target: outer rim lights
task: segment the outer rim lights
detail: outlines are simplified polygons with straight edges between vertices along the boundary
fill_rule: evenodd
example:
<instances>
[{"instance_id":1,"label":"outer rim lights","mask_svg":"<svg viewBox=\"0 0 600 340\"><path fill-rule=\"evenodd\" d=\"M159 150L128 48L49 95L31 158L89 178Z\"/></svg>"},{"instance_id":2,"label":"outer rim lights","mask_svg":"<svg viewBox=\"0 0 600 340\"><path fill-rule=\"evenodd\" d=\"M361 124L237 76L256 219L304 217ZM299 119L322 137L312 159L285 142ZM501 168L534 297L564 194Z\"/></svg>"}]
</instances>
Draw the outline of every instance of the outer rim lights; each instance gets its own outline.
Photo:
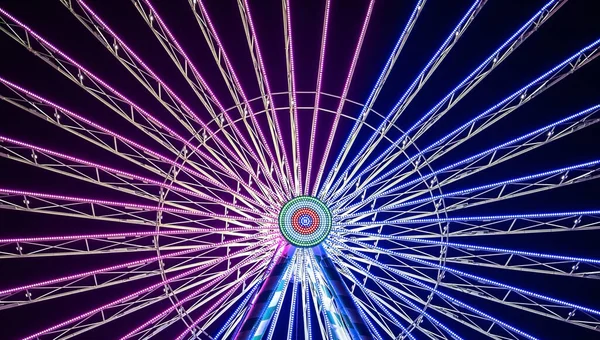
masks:
<instances>
[{"instance_id":1,"label":"outer rim lights","mask_svg":"<svg viewBox=\"0 0 600 340\"><path fill-rule=\"evenodd\" d=\"M332 227L332 216L329 210L325 204L316 198L309 196L298 196L287 202L282 208L279 214L278 222L280 231L284 238L291 244L298 247L307 248L316 246L326 239L330 232Z\"/></svg>"}]
</instances>

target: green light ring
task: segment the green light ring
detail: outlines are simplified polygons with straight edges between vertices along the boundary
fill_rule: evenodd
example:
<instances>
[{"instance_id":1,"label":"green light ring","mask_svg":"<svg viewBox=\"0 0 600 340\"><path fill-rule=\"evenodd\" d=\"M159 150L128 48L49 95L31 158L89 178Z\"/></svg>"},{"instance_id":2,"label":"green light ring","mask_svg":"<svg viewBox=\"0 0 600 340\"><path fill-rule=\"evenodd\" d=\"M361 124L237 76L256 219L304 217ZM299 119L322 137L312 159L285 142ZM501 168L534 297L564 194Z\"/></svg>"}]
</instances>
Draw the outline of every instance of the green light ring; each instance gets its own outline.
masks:
<instances>
[{"instance_id":1,"label":"green light ring","mask_svg":"<svg viewBox=\"0 0 600 340\"><path fill-rule=\"evenodd\" d=\"M332 217L328 208L319 200L310 196L298 196L285 204L281 210L278 218L280 231L286 240L291 244L295 246L304 248L313 247L319 244L327 238L332 227ZM308 208L314 211L319 217L320 222L315 232L307 235L299 233L293 228L291 218L292 214L300 208Z\"/></svg>"}]
</instances>

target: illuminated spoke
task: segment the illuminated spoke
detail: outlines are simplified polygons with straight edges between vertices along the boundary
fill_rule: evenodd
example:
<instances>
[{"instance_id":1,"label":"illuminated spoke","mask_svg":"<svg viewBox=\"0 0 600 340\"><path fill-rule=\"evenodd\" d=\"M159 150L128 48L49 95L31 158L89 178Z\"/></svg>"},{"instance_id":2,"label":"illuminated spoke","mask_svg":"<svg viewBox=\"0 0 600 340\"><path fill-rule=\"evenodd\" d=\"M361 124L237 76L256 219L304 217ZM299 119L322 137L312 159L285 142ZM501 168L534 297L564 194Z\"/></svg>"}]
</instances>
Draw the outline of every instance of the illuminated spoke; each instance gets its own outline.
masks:
<instances>
[{"instance_id":1,"label":"illuminated spoke","mask_svg":"<svg viewBox=\"0 0 600 340\"><path fill-rule=\"evenodd\" d=\"M451 109L454 105L479 83L504 60L534 32L562 6L565 1L555 1L550 1L481 64L451 92L427 113L415 124L404 133L404 138L399 139L389 147L362 171L344 186L348 186L352 185L369 170L376 166L381 170L386 166L390 164L389 159L384 159L396 146L401 146L402 150L406 149L410 144L414 143L414 137L411 138L408 133L420 127L427 129L438 119L445 113ZM411 92L411 91L418 83L420 78L417 78L405 94L398 103L399 108ZM528 91L524 88L522 93L536 93L536 91ZM452 40L452 33L447 42ZM392 159L398 156L396 152ZM521 102L524 102L526 98L522 98ZM502 103L496 107L501 107ZM369 176L371 180L373 176Z\"/></svg>"},{"instance_id":2,"label":"illuminated spoke","mask_svg":"<svg viewBox=\"0 0 600 340\"><path fill-rule=\"evenodd\" d=\"M479 153L412 180L396 185L396 179L405 178L404 174L400 176L392 176L386 184L357 204L343 207L347 203L357 196L356 194L350 195L334 206L342 206L345 211L350 212L376 200L380 197L397 193L401 190L414 193L424 183L429 182L426 191L430 191L463 179L543 146L598 123L600 120L597 116L600 111L600 104L567 117ZM408 172L415 174L420 167Z\"/></svg>"},{"instance_id":3,"label":"illuminated spoke","mask_svg":"<svg viewBox=\"0 0 600 340\"><path fill-rule=\"evenodd\" d=\"M362 26L356 47L354 51L353 57L348 74L346 78L338 106L336 110L336 115L334 118L334 122L325 145L325 149L319 167L314 187L319 189L322 176L323 176L333 141L339 122L340 116L344 107L348 93L353 77L354 73L363 44L367 29L369 25L375 1L371 0L368 7Z\"/></svg>"},{"instance_id":4,"label":"illuminated spoke","mask_svg":"<svg viewBox=\"0 0 600 340\"><path fill-rule=\"evenodd\" d=\"M269 162L274 163L275 159L269 147L263 132L257 121L252 108L244 91L241 86L237 76L227 56L227 54L212 23L211 19L202 1L197 1L197 6L193 6L192 9L200 27L221 72L223 78L226 82L238 109L243 118L249 115L254 126L252 129L246 121L245 124L255 148L258 152L260 159L259 165L268 181L272 184L276 194L280 195L281 200L286 198L280 189L280 185L272 178L267 161L264 156L261 146L264 147L269 157ZM243 141L246 148L250 149L249 145L234 124L233 127ZM255 137L256 133L260 138L259 142Z\"/></svg>"},{"instance_id":5,"label":"illuminated spoke","mask_svg":"<svg viewBox=\"0 0 600 340\"><path fill-rule=\"evenodd\" d=\"M279 174L279 179L283 186L288 190L290 189L290 184L287 178L291 178L291 173L289 165L289 159L286 152L278 119L274 100L267 74L260 47L256 30L252 19L251 10L247 0L243 2L238 1L241 17L244 25L256 75L258 81L264 107L268 113L267 117L269 124L269 128L278 163L275 169ZM288 177L283 176L285 170Z\"/></svg>"},{"instance_id":6,"label":"illuminated spoke","mask_svg":"<svg viewBox=\"0 0 600 340\"><path fill-rule=\"evenodd\" d=\"M433 202L444 202L444 208L436 207L434 212L439 211L453 211L484 204L558 188L564 186L583 182L595 179L600 171L600 159L588 162L582 163L516 178L433 196L427 198L412 200L402 197L379 208L357 213L345 215L341 218L347 219L351 218L372 216L380 212L388 212L396 214L394 218L416 211L419 217L426 216L426 213L419 213L418 209L424 205ZM402 208L416 205L418 207L408 210L399 210ZM414 194L407 191L408 195Z\"/></svg>"}]
</instances>

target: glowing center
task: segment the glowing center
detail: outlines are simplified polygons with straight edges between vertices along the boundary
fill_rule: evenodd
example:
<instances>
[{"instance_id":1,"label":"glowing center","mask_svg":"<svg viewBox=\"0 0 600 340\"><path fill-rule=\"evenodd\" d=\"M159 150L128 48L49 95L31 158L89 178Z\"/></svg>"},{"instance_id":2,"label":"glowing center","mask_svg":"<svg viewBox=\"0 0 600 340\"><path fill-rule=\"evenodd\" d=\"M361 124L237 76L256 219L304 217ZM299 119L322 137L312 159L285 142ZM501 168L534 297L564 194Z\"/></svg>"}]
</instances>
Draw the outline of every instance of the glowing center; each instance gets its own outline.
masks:
<instances>
[{"instance_id":1,"label":"glowing center","mask_svg":"<svg viewBox=\"0 0 600 340\"><path fill-rule=\"evenodd\" d=\"M331 229L332 219L329 209L319 200L313 197L307 196L299 196L287 202L280 211L279 218L279 227L282 235L289 243L298 247L312 247L319 244L328 236Z\"/></svg>"}]
</instances>

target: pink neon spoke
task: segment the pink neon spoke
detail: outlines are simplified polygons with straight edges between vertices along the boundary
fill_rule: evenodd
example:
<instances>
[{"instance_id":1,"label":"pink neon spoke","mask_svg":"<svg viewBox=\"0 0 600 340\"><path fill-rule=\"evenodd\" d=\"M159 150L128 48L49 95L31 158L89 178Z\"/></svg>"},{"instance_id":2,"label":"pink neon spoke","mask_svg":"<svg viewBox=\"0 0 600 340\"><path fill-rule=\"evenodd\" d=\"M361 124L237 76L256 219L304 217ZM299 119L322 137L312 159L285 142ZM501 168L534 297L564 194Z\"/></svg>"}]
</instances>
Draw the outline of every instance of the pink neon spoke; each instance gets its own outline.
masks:
<instances>
[{"instance_id":1,"label":"pink neon spoke","mask_svg":"<svg viewBox=\"0 0 600 340\"><path fill-rule=\"evenodd\" d=\"M251 119L257 129L260 138L265 147L265 149L272 162L276 162L261 128L257 121L250 104L233 67L221 42L217 32L213 25L212 21L201 0L198 1L198 5L205 17L208 25L213 34L213 36L222 53L222 57L231 73L232 78L235 84L239 89L243 102L245 102ZM259 164L265 173L265 178L269 172L268 172L259 161ZM278 188L278 185L272 181L274 187ZM278 170L275 171L279 174Z\"/></svg>"},{"instance_id":2,"label":"pink neon spoke","mask_svg":"<svg viewBox=\"0 0 600 340\"><path fill-rule=\"evenodd\" d=\"M13 243L25 243L48 242L58 242L83 239L104 239L130 237L162 236L175 235L199 234L206 233L223 233L225 230L211 228L192 228L194 229L157 231L141 232L106 233L98 234L87 234L75 235L53 236L30 237L10 238L0 238L0 244ZM268 226L264 227L254 227L250 228L242 227L230 227L226 229L227 232L242 232L268 230L273 230L278 228L274 226Z\"/></svg>"},{"instance_id":3,"label":"pink neon spoke","mask_svg":"<svg viewBox=\"0 0 600 340\"><path fill-rule=\"evenodd\" d=\"M267 75L267 72L263 61L259 43L252 18L249 5L248 0L244 0L247 13L248 17L249 24L256 49L257 57L264 80L264 84L269 98L269 102L272 109L276 131L278 136L282 136L282 134L274 102ZM288 177L291 178L291 173L287 153L282 139L278 137L278 141L280 145L283 158ZM285 185L288 182L282 181Z\"/></svg>"},{"instance_id":4,"label":"pink neon spoke","mask_svg":"<svg viewBox=\"0 0 600 340\"><path fill-rule=\"evenodd\" d=\"M156 74L151 68L147 66L139 56L104 22L83 0L77 0L81 5L85 9L98 21L105 30L109 32L128 53L155 79L161 84L162 88L168 92L184 109L188 113L193 116L194 120L200 124L208 133L210 137L214 139L218 143L240 164L244 164L241 160L232 150L228 148L220 138L198 117L196 113L191 110ZM252 173L252 169L245 169L250 173Z\"/></svg>"},{"instance_id":5,"label":"pink neon spoke","mask_svg":"<svg viewBox=\"0 0 600 340\"><path fill-rule=\"evenodd\" d=\"M293 46L292 31L291 12L290 1L286 0L287 14L287 32L289 39L290 61L291 82L293 103L293 108L294 118L296 123L295 125L296 131L291 132L296 134L296 152L298 160L298 168L293 170L297 172L299 180L295 185L296 194L299 195L302 190L301 169L301 158L299 138L299 122L297 108L296 87L295 76L294 61Z\"/></svg>"},{"instance_id":6,"label":"pink neon spoke","mask_svg":"<svg viewBox=\"0 0 600 340\"><path fill-rule=\"evenodd\" d=\"M169 283L215 265L228 260L241 253L266 243L273 241L276 238L269 238L225 256L215 259L201 266L189 270L138 291L99 307L50 327L21 339L24 340L32 340L48 333L59 329L67 325L89 317L97 313L143 294L154 290Z\"/></svg>"},{"instance_id":7,"label":"pink neon spoke","mask_svg":"<svg viewBox=\"0 0 600 340\"><path fill-rule=\"evenodd\" d=\"M214 248L233 243L246 241L256 239L258 235L253 235L242 238L225 241L218 243L200 246L193 248L158 256L143 259L106 267L94 270L66 276L54 279L42 281L21 286L8 289L0 290L0 296L12 294L29 289L51 285L58 283L82 278L132 266L147 264L168 258L186 255L208 249ZM149 234L164 235L165 233L154 232ZM273 235L276 233L268 233L259 236L266 236ZM134 233L138 235L145 233ZM0 239L0 243L4 242Z\"/></svg>"},{"instance_id":8,"label":"pink neon spoke","mask_svg":"<svg viewBox=\"0 0 600 340\"><path fill-rule=\"evenodd\" d=\"M317 190L322 177L333 141L342 110L349 90L353 73L357 63L360 52L371 16L375 1L376 0L371 0L363 24L357 45L355 49L351 64L344 86L343 90L334 120L334 122L326 144L326 148L321 162L315 185L315 190Z\"/></svg>"},{"instance_id":9,"label":"pink neon spoke","mask_svg":"<svg viewBox=\"0 0 600 340\"><path fill-rule=\"evenodd\" d=\"M249 201L254 202L258 205L268 210L274 211L273 209L265 206L245 195L238 193L231 188L224 185L222 183L209 178L198 172L174 161L167 157L137 143L100 125L79 115L56 104L38 95L23 88L0 77L0 82L33 98L52 107L77 120L95 128L126 143L167 163L190 174L202 179L236 196L238 195ZM258 192L256 194L265 201L268 199ZM242 185L246 186L242 181Z\"/></svg>"},{"instance_id":10,"label":"pink neon spoke","mask_svg":"<svg viewBox=\"0 0 600 340\"><path fill-rule=\"evenodd\" d=\"M262 165L257 156L242 133L239 130L220 101L216 97L213 92L197 70L196 68L168 28L158 14L158 13L151 4L149 0L144 0L158 22L179 50L190 67L196 78L200 80L201 84L209 94L230 125L242 142L253 158L263 170L266 178L268 172ZM260 183L259 179L255 176L253 171L249 171L250 175L258 182ZM248 104L249 111L251 110ZM254 115L250 116L254 118Z\"/></svg>"},{"instance_id":11,"label":"pink neon spoke","mask_svg":"<svg viewBox=\"0 0 600 340\"><path fill-rule=\"evenodd\" d=\"M201 155L204 159L209 161L222 171L229 174L239 182L243 183L244 181L235 173L224 168L220 163L216 161L209 155L207 155L196 146L178 134L159 120L141 108L122 94L85 68L56 47L47 41L38 34L9 14L0 8L0 12L5 15L24 29L30 34L53 51L65 59L78 68L89 77L100 84L129 105L145 116L155 124L166 131L185 145L192 150ZM251 176L255 177L252 171L249 172Z\"/></svg>"},{"instance_id":12,"label":"pink neon spoke","mask_svg":"<svg viewBox=\"0 0 600 340\"><path fill-rule=\"evenodd\" d=\"M318 75L314 108L309 150L307 168L306 181L304 194L307 195L310 189L310 181L312 166L312 162L314 150L314 143L316 136L316 132L318 120L318 108L319 110L322 81L324 70L324 63L326 48L329 16L330 10L331 0L326 0L325 14L321 47L320 54ZM311 195L316 196L317 192L316 185Z\"/></svg>"},{"instance_id":13,"label":"pink neon spoke","mask_svg":"<svg viewBox=\"0 0 600 340\"><path fill-rule=\"evenodd\" d=\"M158 181L134 174L120 170L98 164L47 149L0 135L0 142L4 141L51 155L81 164L97 168L108 172L125 176L144 182L153 184L166 189L186 194L224 205L234 209L237 209L249 212L255 212L255 211L226 202L222 200L216 199L204 194L198 193Z\"/></svg>"},{"instance_id":14,"label":"pink neon spoke","mask_svg":"<svg viewBox=\"0 0 600 340\"><path fill-rule=\"evenodd\" d=\"M120 338L120 340L125 340L131 338L134 334L155 323L155 322L169 314L185 303L189 301L195 297L218 283L229 275L256 258L263 253L256 253L227 270L222 272L222 273L208 283L204 284L199 288L177 302L168 308L156 315L152 318ZM254 269L243 275L244 279L258 270Z\"/></svg>"},{"instance_id":15,"label":"pink neon spoke","mask_svg":"<svg viewBox=\"0 0 600 340\"><path fill-rule=\"evenodd\" d=\"M276 221L272 219L268 219L250 218L230 216L220 214L208 213L195 210L189 210L172 208L123 202L104 200L93 199L89 198L60 195L9 189L5 188L0 188L0 193L15 195L30 196L39 198L52 199L74 202L112 206L150 211L165 212L177 214L183 214L207 217L218 219L239 221L243 222L268 223L276 223Z\"/></svg>"}]
</instances>

